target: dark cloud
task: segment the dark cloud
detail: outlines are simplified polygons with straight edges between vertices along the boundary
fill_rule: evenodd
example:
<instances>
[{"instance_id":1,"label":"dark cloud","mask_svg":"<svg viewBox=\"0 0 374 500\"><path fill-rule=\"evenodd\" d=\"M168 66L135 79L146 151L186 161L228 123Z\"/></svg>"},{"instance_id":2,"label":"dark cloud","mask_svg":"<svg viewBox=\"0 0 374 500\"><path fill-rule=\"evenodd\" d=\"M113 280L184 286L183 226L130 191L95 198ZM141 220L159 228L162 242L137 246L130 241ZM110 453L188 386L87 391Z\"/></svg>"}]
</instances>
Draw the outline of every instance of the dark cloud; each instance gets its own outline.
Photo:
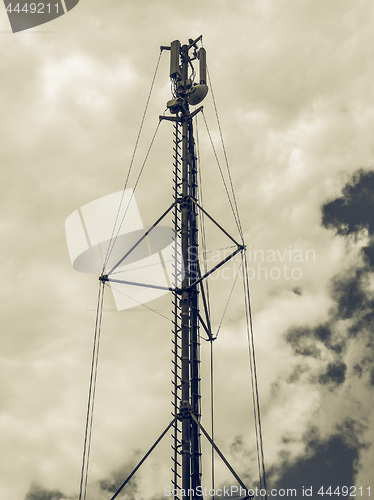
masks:
<instances>
[{"instance_id":1,"label":"dark cloud","mask_svg":"<svg viewBox=\"0 0 374 500\"><path fill-rule=\"evenodd\" d=\"M47 490L35 484L31 486L29 491L26 495L24 500L58 500L69 499L64 494L57 490Z\"/></svg>"},{"instance_id":2,"label":"dark cloud","mask_svg":"<svg viewBox=\"0 0 374 500\"><path fill-rule=\"evenodd\" d=\"M135 461L132 465L128 465L113 472L109 477L99 481L100 494L102 498L111 498L117 491L135 467ZM122 498L126 498L126 500L136 500L140 497L138 483L141 473L139 470L126 485L118 497ZM162 500L166 496L159 496L152 496L151 500ZM140 457L140 454L136 455Z\"/></svg>"},{"instance_id":3,"label":"dark cloud","mask_svg":"<svg viewBox=\"0 0 374 500\"><path fill-rule=\"evenodd\" d=\"M321 352L316 344L314 335L313 330L307 327L303 327L297 328L296 327L289 330L286 335L287 340L291 345L295 353L300 355L314 357L319 359Z\"/></svg>"},{"instance_id":4,"label":"dark cloud","mask_svg":"<svg viewBox=\"0 0 374 500\"><path fill-rule=\"evenodd\" d=\"M374 234L374 171L366 171L362 169L354 174L351 181L346 184L342 191L342 196L326 204L322 208L322 222L325 227L330 228L335 228L339 234L346 235L358 232L365 228L368 229L370 234Z\"/></svg>"},{"instance_id":5,"label":"dark cloud","mask_svg":"<svg viewBox=\"0 0 374 500\"><path fill-rule=\"evenodd\" d=\"M315 336L321 340L323 342L327 342L331 337L331 332L328 326L326 325L321 325L317 327L314 332Z\"/></svg>"},{"instance_id":6,"label":"dark cloud","mask_svg":"<svg viewBox=\"0 0 374 500\"><path fill-rule=\"evenodd\" d=\"M304 364L297 364L290 376L288 377L287 382L288 383L290 384L298 382L303 374L308 370L308 366L307 368Z\"/></svg>"},{"instance_id":7,"label":"dark cloud","mask_svg":"<svg viewBox=\"0 0 374 500\"><path fill-rule=\"evenodd\" d=\"M344 383L346 375L347 367L340 359L343 353L347 343L347 334L337 334L332 332L334 321L337 319L334 317L329 323L321 324L314 328L304 327L294 327L288 330L286 334L286 340L292 347L294 352L300 356L313 358L322 360L322 350L327 348L335 357L335 361L322 366L322 372L318 375L318 383L328 386L329 390L333 390L335 387ZM288 383L294 383L298 382L303 374L308 371L308 367L303 364L298 364L288 379Z\"/></svg>"},{"instance_id":8,"label":"dark cloud","mask_svg":"<svg viewBox=\"0 0 374 500\"><path fill-rule=\"evenodd\" d=\"M341 362L336 363L329 363L326 370L319 378L319 382L324 385L329 384L339 385L344 383L347 369L347 366Z\"/></svg>"},{"instance_id":9,"label":"dark cloud","mask_svg":"<svg viewBox=\"0 0 374 500\"><path fill-rule=\"evenodd\" d=\"M371 333L374 325L374 297L370 283L374 266L374 171L359 170L345 186L342 191L342 196L322 207L322 222L325 227L333 229L339 234L345 236L356 236L364 229L368 230L369 244L362 248L363 262L358 262L356 268L334 278L331 285L331 294L335 302L335 307L332 309L330 323L333 323L340 319L349 319L351 323L346 333L346 338L361 338L364 342L365 348L360 363L356 363L352 370L356 376L362 377L364 373L368 374L369 383L373 385L374 366L373 365L374 341ZM338 380L342 380L343 376L342 369L338 370L334 369L332 373ZM331 372L327 371L322 377L322 381L329 377Z\"/></svg>"},{"instance_id":10,"label":"dark cloud","mask_svg":"<svg viewBox=\"0 0 374 500\"><path fill-rule=\"evenodd\" d=\"M305 454L290 464L286 458L282 468L269 470L268 483L270 488L297 489L297 498L302 498L302 488L313 488L313 498L319 498L317 492L321 486L334 488L338 486L354 484L355 473L360 450L363 446L358 438L360 430L355 421L348 420L337 429L337 433L332 436L326 441L321 440L316 429L312 429L305 437L306 441Z\"/></svg>"},{"instance_id":11,"label":"dark cloud","mask_svg":"<svg viewBox=\"0 0 374 500\"><path fill-rule=\"evenodd\" d=\"M134 465L127 466L112 473L110 477L104 479L99 482L99 485L102 492L110 495L107 496L111 496L116 493L119 488L123 483L135 467L135 463ZM136 475L126 485L124 491L126 491L126 498L129 498L129 500L135 500L137 497L137 492L138 488Z\"/></svg>"},{"instance_id":12,"label":"dark cloud","mask_svg":"<svg viewBox=\"0 0 374 500\"><path fill-rule=\"evenodd\" d=\"M374 268L374 244L372 240L371 243L368 245L362 248L362 251L364 255L366 261L367 261L371 268Z\"/></svg>"},{"instance_id":13,"label":"dark cloud","mask_svg":"<svg viewBox=\"0 0 374 500\"><path fill-rule=\"evenodd\" d=\"M371 300L367 305L366 309L363 310L361 315L357 318L355 322L353 322L349 328L350 335L353 337L359 336L361 333L362 335L366 328L372 331L374 323L374 310L373 305ZM365 339L367 348L373 350L374 348L374 339L372 335L368 332Z\"/></svg>"},{"instance_id":14,"label":"dark cloud","mask_svg":"<svg viewBox=\"0 0 374 500\"><path fill-rule=\"evenodd\" d=\"M113 472L106 478L101 480L94 484L88 485L88 494L94 494L95 499L99 495L103 498L109 498L113 496L124 481L132 471L135 465L135 462L134 465L128 465ZM24 500L74 500L79 497L77 495L73 497L67 496L59 490L49 490L33 483ZM126 491L126 498L130 500L135 500L138 496L138 489L137 478L135 475L125 487L124 491Z\"/></svg>"},{"instance_id":15,"label":"dark cloud","mask_svg":"<svg viewBox=\"0 0 374 500\"><path fill-rule=\"evenodd\" d=\"M359 377L361 377L363 373L363 369L362 368L359 364L355 364L353 368L353 370L354 374L358 376Z\"/></svg>"},{"instance_id":16,"label":"dark cloud","mask_svg":"<svg viewBox=\"0 0 374 500\"><path fill-rule=\"evenodd\" d=\"M373 387L374 385L374 368L372 368L370 372L370 383Z\"/></svg>"},{"instance_id":17,"label":"dark cloud","mask_svg":"<svg viewBox=\"0 0 374 500\"><path fill-rule=\"evenodd\" d=\"M116 492L133 470L136 464L134 460L134 463L129 464L114 471L107 477L95 483L88 485L88 498L90 495L94 498L111 498ZM23 500L78 500L78 494L74 496L67 496L59 490L50 490L35 484L33 484ZM120 498L124 497L128 500L136 500L139 498L138 477L136 473L126 485L120 494ZM166 496L155 495L149 500L162 500Z\"/></svg>"},{"instance_id":18,"label":"dark cloud","mask_svg":"<svg viewBox=\"0 0 374 500\"><path fill-rule=\"evenodd\" d=\"M359 422L352 419L346 419L342 424L337 426L333 435L326 439L322 439L316 426L309 429L302 438L305 445L305 452L295 460L288 451L288 446L293 440L284 436L282 440L283 447L279 454L281 464L267 469L267 493L275 489L296 490L297 494L295 498L304 498L303 489L312 488L312 499L321 498L317 491L322 487L326 490L330 485L334 488L345 485L349 486L355 484L355 478L360 452L368 447L363 441L362 436L365 429ZM244 474L242 478L249 489L261 488L259 482ZM244 445L241 437L236 437L232 444L236 453L244 450ZM238 497L224 497L228 498L240 498ZM283 496L279 494L277 498Z\"/></svg>"},{"instance_id":19,"label":"dark cloud","mask_svg":"<svg viewBox=\"0 0 374 500\"><path fill-rule=\"evenodd\" d=\"M296 354L305 357L321 359L322 350L326 349L333 355L334 359L322 367L318 379L319 384L327 385L331 391L335 387L344 383L347 375L347 366L343 359L349 343L352 338L360 338L364 343L366 350L362 354L361 360L353 366L352 374L360 378L365 374L369 384L373 386L373 378L374 341L371 333L374 323L374 297L370 284L374 260L374 171L358 170L342 190L342 196L322 206L322 223L325 228L332 229L338 234L345 237L357 237L362 230L367 230L369 237L369 245L363 248L364 259L343 273L336 276L330 281L330 294L333 300L327 321L313 328L301 325L290 328L286 333L286 339ZM296 383L304 371L297 366L289 379L289 383ZM341 324L341 320L349 320L346 327Z\"/></svg>"},{"instance_id":20,"label":"dark cloud","mask_svg":"<svg viewBox=\"0 0 374 500\"><path fill-rule=\"evenodd\" d=\"M353 176L350 182L345 185L342 191L342 196L322 206L322 223L327 228L334 229L338 234L346 236L351 235L357 236L363 230L367 230L370 237L369 244L363 247L362 251L367 263L373 268L374 266L374 171L370 171L359 169Z\"/></svg>"},{"instance_id":21,"label":"dark cloud","mask_svg":"<svg viewBox=\"0 0 374 500\"><path fill-rule=\"evenodd\" d=\"M324 347L336 353L340 353L344 350L345 340L332 332L333 325L331 321L320 325L319 325L314 328L308 327L291 327L286 333L287 342L291 345L295 353L305 356L309 356L315 358L320 358L321 352L321 348Z\"/></svg>"},{"instance_id":22,"label":"dark cloud","mask_svg":"<svg viewBox=\"0 0 374 500\"><path fill-rule=\"evenodd\" d=\"M335 277L332 282L332 296L337 304L337 308L336 316L342 319L347 319L351 318L359 313L369 309L372 310L374 304L373 303L368 293L366 284L367 282L367 271L363 268L359 268L346 275Z\"/></svg>"},{"instance_id":23,"label":"dark cloud","mask_svg":"<svg viewBox=\"0 0 374 500\"><path fill-rule=\"evenodd\" d=\"M241 449L242 449L244 445L244 441L242 436L236 436L230 445L230 448L231 452L236 452Z\"/></svg>"}]
</instances>

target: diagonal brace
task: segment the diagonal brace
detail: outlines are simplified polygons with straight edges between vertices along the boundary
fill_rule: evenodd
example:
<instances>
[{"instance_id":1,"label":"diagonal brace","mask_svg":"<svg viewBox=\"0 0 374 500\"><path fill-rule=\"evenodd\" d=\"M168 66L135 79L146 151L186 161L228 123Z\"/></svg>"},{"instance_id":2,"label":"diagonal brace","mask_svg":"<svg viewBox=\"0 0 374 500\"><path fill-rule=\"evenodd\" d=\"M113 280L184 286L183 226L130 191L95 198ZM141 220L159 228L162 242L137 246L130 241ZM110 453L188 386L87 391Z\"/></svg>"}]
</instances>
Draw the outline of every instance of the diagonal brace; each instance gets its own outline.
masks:
<instances>
[{"instance_id":1,"label":"diagonal brace","mask_svg":"<svg viewBox=\"0 0 374 500\"><path fill-rule=\"evenodd\" d=\"M208 336L208 339L206 340L213 341L215 340L215 337L213 337L211 331L205 323L203 319L200 314L200 312L198 312L198 317L204 329Z\"/></svg>"},{"instance_id":2,"label":"diagonal brace","mask_svg":"<svg viewBox=\"0 0 374 500\"><path fill-rule=\"evenodd\" d=\"M240 245L237 249L224 259L218 264L211 269L189 286L189 288L191 288L200 283L211 274L214 272L236 255L241 251L245 249L245 247Z\"/></svg>"},{"instance_id":3,"label":"diagonal brace","mask_svg":"<svg viewBox=\"0 0 374 500\"><path fill-rule=\"evenodd\" d=\"M125 486L145 461L151 453L156 447L169 430L174 424L176 420L176 416L168 425L166 428L155 442L133 470L111 498L110 500L114 500L119 494Z\"/></svg>"},{"instance_id":4,"label":"diagonal brace","mask_svg":"<svg viewBox=\"0 0 374 500\"><path fill-rule=\"evenodd\" d=\"M242 247L244 245L239 244L219 223L199 204L196 200L191 197L189 197L190 201L192 201L199 210L203 212L220 230L238 247Z\"/></svg>"},{"instance_id":5,"label":"diagonal brace","mask_svg":"<svg viewBox=\"0 0 374 500\"><path fill-rule=\"evenodd\" d=\"M210 316L207 300L203 283L201 283L200 288L202 296L206 320L206 326L199 312L199 316L200 320L202 323L204 328L208 335L210 341L214 340L212 333L211 327ZM198 261L198 265L199 277L201 277L201 270L199 262Z\"/></svg>"},{"instance_id":6,"label":"diagonal brace","mask_svg":"<svg viewBox=\"0 0 374 500\"><path fill-rule=\"evenodd\" d=\"M241 487L247 491L248 491L248 489L233 468L219 449L205 429L193 413L191 413L191 417L205 436L209 442L228 468L238 482ZM250 498L255 498L251 495L247 495L247 496L240 500L246 500Z\"/></svg>"},{"instance_id":7,"label":"diagonal brace","mask_svg":"<svg viewBox=\"0 0 374 500\"><path fill-rule=\"evenodd\" d=\"M171 210L175 206L175 202L171 204L171 205L156 221L143 235L132 247L131 249L126 252L126 253L118 262L107 274L108 277L133 251L150 233L161 221Z\"/></svg>"}]
</instances>

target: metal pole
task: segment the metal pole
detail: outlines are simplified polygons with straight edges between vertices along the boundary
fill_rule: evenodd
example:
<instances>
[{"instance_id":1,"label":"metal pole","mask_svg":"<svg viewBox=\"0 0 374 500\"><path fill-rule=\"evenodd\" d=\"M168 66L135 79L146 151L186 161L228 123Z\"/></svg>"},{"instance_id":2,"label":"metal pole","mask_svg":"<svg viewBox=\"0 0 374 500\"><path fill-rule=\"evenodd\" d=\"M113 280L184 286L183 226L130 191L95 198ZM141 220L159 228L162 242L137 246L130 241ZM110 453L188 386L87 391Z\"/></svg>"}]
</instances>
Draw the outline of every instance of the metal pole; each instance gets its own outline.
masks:
<instances>
[{"instance_id":1,"label":"metal pole","mask_svg":"<svg viewBox=\"0 0 374 500\"><path fill-rule=\"evenodd\" d=\"M183 261L185 268L185 276L182 284L181 311L181 366L181 395L182 399L180 408L181 412L182 426L182 489L186 492L190 490L191 435L190 398L190 291L185 289L189 286L190 281L189 274L189 244L190 240L189 221L189 180L188 147L188 124L187 117L189 113L188 104L184 98L182 117L182 192L181 215L181 249ZM186 44L181 48L181 59L182 65L180 86L185 89L188 71L188 50Z\"/></svg>"},{"instance_id":2,"label":"metal pole","mask_svg":"<svg viewBox=\"0 0 374 500\"><path fill-rule=\"evenodd\" d=\"M200 349L199 326L199 283L198 246L197 207L194 202L197 202L197 167L192 120L202 107L190 113L189 102L191 92L195 91L188 74L191 61L197 58L195 44L198 40L189 40L189 45L181 46L178 40L173 41L170 47L171 53L170 76L174 83L174 99L168 102L168 107L175 117L161 117L176 122L175 145L175 184L174 189L178 212L174 218L175 234L180 232L181 244L181 255L184 268L184 277L179 290L175 295L174 342L175 346L174 367L174 408L178 402L178 394L180 394L180 402L177 415L181 431L181 437L179 441L177 425L174 430L174 478L173 485L177 484L179 477L184 496L191 500L200 496L197 488L201 483L201 463L200 430L192 416L200 423ZM178 463L178 452L181 457L181 464ZM189 51L192 47L194 51L190 57ZM181 476L177 471L180 466Z\"/></svg>"},{"instance_id":3,"label":"metal pole","mask_svg":"<svg viewBox=\"0 0 374 500\"><path fill-rule=\"evenodd\" d=\"M191 398L192 414L200 422L200 350L199 327L199 314L198 285L194 285L190 289L191 302L190 321L191 342L190 347L191 371ZM196 281L195 277L199 277L198 252L198 240L197 211L195 206L191 200L197 199L197 164L195 154L195 144L194 140L192 120L190 118L189 127L189 149L190 171L190 181L189 185L190 193L190 247L189 251L190 261L190 285ZM200 446L200 431L194 420L191 420L191 490L197 492L197 487L201 485L200 457L201 453Z\"/></svg>"}]
</instances>

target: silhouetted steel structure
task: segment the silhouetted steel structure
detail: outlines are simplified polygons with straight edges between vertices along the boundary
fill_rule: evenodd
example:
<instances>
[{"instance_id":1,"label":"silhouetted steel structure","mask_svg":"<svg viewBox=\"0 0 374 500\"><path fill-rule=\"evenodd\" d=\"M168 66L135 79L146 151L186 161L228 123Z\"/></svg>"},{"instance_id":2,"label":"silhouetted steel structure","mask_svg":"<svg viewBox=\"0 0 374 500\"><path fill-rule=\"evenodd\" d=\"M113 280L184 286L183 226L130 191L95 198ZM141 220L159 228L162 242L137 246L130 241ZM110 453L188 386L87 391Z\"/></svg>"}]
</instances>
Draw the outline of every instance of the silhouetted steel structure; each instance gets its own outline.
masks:
<instances>
[{"instance_id":1,"label":"silhouetted steel structure","mask_svg":"<svg viewBox=\"0 0 374 500\"><path fill-rule=\"evenodd\" d=\"M174 423L173 485L178 490L180 475L182 489L196 491L201 484L201 459L200 432L197 422L192 418L192 414L199 423L201 418L199 315L199 291L198 238L197 207L194 203L198 201L197 163L192 119L201 108L191 113L189 107L191 97L202 94L192 101L196 104L205 97L207 90L206 82L205 51L202 47L198 52L196 47L197 39L182 47L177 39L171 43L170 74L173 84L174 98L166 104L175 117L161 117L175 122L174 139L174 199L176 204L174 210L174 229L177 240L180 234L181 248L181 255L175 254L175 273L181 273L180 262L183 263L184 276L180 290L173 291L174 297L174 341L173 378L174 410L173 415L177 417ZM200 83L194 86L187 72L193 59L200 58Z\"/></svg>"},{"instance_id":2,"label":"silhouetted steel structure","mask_svg":"<svg viewBox=\"0 0 374 500\"><path fill-rule=\"evenodd\" d=\"M178 40L173 41L170 46L161 48L170 50L170 77L172 81L173 99L166 104L173 116L160 116L160 119L174 121L174 227L176 239L181 241L180 254L176 246L175 265L175 284L179 282L180 262L184 263L182 285L173 291L174 298L173 383L173 415L175 419L173 425L173 485L176 492L182 489L184 496L188 491L187 498L195 498L201 485L201 429L216 450L220 453L211 439L201 425L200 360L200 341L199 328L201 323L210 341L214 340L211 332L209 312L203 280L245 247L238 243L200 206L198 198L198 182L197 159L193 127L193 118L201 111L202 107L190 111L190 105L196 106L204 99L208 91L207 83L206 52L203 47L198 48L197 44L201 37L182 46ZM204 213L236 244L237 249L202 277L198 257L199 252L198 219L199 214ZM192 61L199 60L199 83L194 82L189 75L189 68L194 73ZM199 308L199 298L200 294L202 298L204 321ZM179 496L174 496L175 500L179 500ZM243 487L242 481L237 477Z\"/></svg>"},{"instance_id":3,"label":"silhouetted steel structure","mask_svg":"<svg viewBox=\"0 0 374 500\"><path fill-rule=\"evenodd\" d=\"M174 123L174 164L173 203L156 221L110 271L100 277L102 285L111 282L139 286L153 287L152 285L112 279L111 274L165 217L172 211L173 216L175 241L181 243L175 245L174 256L174 282L169 289L173 295L173 391L173 419L110 500L115 499L158 444L171 428L173 441L172 465L174 500L201 498L200 490L202 477L201 462L201 434L204 435L242 488L247 488L201 424L200 357L200 331L202 327L210 342L216 339L212 335L207 293L205 286L205 279L240 252L245 252L244 243L238 243L201 205L198 198L198 166L193 127L193 118L202 110L202 106L191 111L190 106L198 106L208 93L207 81L206 54L204 47L198 47L201 36L183 45L177 40L160 49L170 51L170 74L173 98L166 104L170 114L160 116L160 121L165 120ZM204 215L235 244L235 249L219 263L202 274L199 265L199 229L198 219ZM193 61L199 62L199 82L194 81L195 72L193 68ZM249 494L242 496L241 500L245 500L253 497Z\"/></svg>"}]
</instances>

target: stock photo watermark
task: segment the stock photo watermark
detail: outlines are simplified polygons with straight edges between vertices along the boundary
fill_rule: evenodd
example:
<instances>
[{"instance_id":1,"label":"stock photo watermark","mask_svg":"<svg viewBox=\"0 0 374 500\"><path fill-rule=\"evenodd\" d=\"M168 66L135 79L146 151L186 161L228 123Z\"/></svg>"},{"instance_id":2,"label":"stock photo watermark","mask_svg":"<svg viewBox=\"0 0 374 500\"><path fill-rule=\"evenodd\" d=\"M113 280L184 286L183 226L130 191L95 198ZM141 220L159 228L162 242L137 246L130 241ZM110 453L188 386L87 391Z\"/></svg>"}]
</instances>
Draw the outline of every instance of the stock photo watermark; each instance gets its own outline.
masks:
<instances>
[{"instance_id":1,"label":"stock photo watermark","mask_svg":"<svg viewBox=\"0 0 374 500\"><path fill-rule=\"evenodd\" d=\"M65 14L76 6L79 2L79 0L58 0L38 2L9 0L4 0L4 4L13 33L24 31L29 29L49 22Z\"/></svg>"},{"instance_id":2,"label":"stock photo watermark","mask_svg":"<svg viewBox=\"0 0 374 500\"><path fill-rule=\"evenodd\" d=\"M317 486L306 485L298 488L277 488L267 489L258 487L247 489L240 486L223 486L219 488L209 488L202 486L198 486L194 489L185 490L183 489L176 489L165 485L163 493L165 497L191 498L189 497L210 499L223 498L273 498L299 498L301 497L310 498L317 494L318 498L329 497L356 497L367 498L371 496L371 486L355 486L351 485L323 486Z\"/></svg>"},{"instance_id":3,"label":"stock photo watermark","mask_svg":"<svg viewBox=\"0 0 374 500\"><path fill-rule=\"evenodd\" d=\"M252 247L248 247L247 252L249 279L268 280L272 280L277 281L281 279L288 281L291 280L298 281L302 279L303 275L303 268L310 263L316 263L317 258L315 250L311 249L306 250L295 248L289 244L287 248L279 249L252 249Z\"/></svg>"},{"instance_id":4,"label":"stock photo watermark","mask_svg":"<svg viewBox=\"0 0 374 500\"><path fill-rule=\"evenodd\" d=\"M294 248L291 244L287 248L271 249L252 248L252 246L246 246L247 257L248 275L249 280L270 281L300 281L303 277L306 266L317 263L317 255L315 250ZM217 270L219 271L211 276L212 280L222 279L229 280L236 277L242 265L242 256L239 254L232 259L232 264ZM218 251L210 252L203 254L204 260L210 265L214 265L230 254L230 249L226 249Z\"/></svg>"}]
</instances>

